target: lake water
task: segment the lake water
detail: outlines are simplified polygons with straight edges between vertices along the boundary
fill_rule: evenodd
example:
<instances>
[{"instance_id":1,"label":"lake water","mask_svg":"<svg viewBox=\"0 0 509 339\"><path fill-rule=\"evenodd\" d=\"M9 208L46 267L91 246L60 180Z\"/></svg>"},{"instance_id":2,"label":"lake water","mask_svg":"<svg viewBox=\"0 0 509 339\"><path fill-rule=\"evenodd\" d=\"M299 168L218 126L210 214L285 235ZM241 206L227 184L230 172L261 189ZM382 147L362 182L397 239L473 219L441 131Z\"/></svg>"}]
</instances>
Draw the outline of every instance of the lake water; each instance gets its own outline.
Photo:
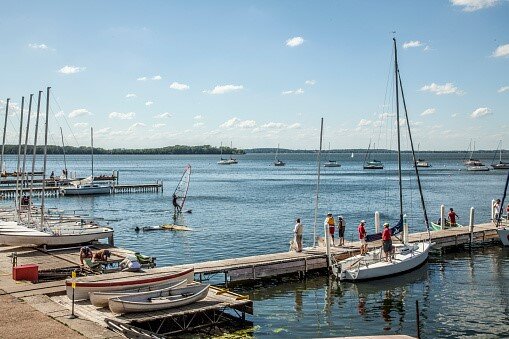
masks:
<instances>
[{"instance_id":1,"label":"lake water","mask_svg":"<svg viewBox=\"0 0 509 339\"><path fill-rule=\"evenodd\" d=\"M100 218L115 229L115 244L156 257L160 266L285 251L292 236L294 220L300 216L305 226L304 245L312 245L317 171L316 156L312 154L281 154L280 158L288 164L284 167L272 167L273 154L249 154L238 157L239 165L217 166L218 156L200 155L179 156L167 155L142 156L100 155L95 157L95 174L109 174L114 170L120 171L120 183L146 183L164 179L164 193L123 194L108 196L46 199L47 206ZM396 279L356 285L335 283L323 278L309 279L305 282L292 282L248 290L255 301L254 332L257 336L295 336L299 337L378 334L390 333L415 334L415 299L421 303L421 320L425 337L453 337L479 335L509 336L508 287L508 251L501 248L493 247L467 253L445 254L434 253L429 263L418 271ZM360 219L366 219L368 232L373 231L374 211L380 211L383 222L394 223L399 217L396 155L380 154L374 156L385 163L385 170L367 171L362 169L364 154L341 154L334 157L343 164L341 168L321 168L318 231L322 230L324 215L330 211L345 218L347 225L346 238L354 240L356 227ZM432 221L438 219L440 204L455 208L460 217L459 222L467 225L470 206L476 208L476 223L489 221L491 199L501 197L506 171L495 171L474 173L465 171L461 164L462 154L448 153L444 154L420 154L432 163L432 168L420 170L428 213ZM194 232L134 232L134 228L172 223L171 196L186 164L192 165L191 183L185 209L192 209L193 213L184 215L178 222L193 228ZM403 168L404 190L404 211L409 217L411 231L423 231L424 227L417 184L406 155ZM67 156L67 169L82 176L90 175L90 156ZM48 169L60 173L63 166L62 156L49 156ZM491 163L493 154L478 154L485 163ZM6 161L8 169L14 168L14 158L9 156Z\"/></svg>"}]
</instances>

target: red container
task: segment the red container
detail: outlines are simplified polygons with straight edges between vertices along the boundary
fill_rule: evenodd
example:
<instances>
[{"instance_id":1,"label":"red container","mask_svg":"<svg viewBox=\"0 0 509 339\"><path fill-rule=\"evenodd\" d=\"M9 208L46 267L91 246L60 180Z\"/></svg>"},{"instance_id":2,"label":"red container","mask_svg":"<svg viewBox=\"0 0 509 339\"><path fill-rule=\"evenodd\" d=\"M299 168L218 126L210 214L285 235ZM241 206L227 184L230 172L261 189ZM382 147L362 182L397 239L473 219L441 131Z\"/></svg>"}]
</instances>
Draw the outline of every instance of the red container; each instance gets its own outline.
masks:
<instances>
[{"instance_id":1,"label":"red container","mask_svg":"<svg viewBox=\"0 0 509 339\"><path fill-rule=\"evenodd\" d=\"M30 265L22 265L14 267L13 268L12 273L13 279L17 281L24 280L33 282L37 282L38 280L38 265L34 265L32 264Z\"/></svg>"}]
</instances>

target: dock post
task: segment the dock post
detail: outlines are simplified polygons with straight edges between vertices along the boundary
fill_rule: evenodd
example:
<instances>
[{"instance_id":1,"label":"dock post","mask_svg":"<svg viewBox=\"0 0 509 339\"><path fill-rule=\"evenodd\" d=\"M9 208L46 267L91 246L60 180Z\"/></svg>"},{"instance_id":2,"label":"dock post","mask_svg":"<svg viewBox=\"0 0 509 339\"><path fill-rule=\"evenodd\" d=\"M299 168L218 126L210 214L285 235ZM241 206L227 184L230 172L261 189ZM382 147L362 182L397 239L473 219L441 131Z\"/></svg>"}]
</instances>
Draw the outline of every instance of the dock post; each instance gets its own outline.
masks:
<instances>
[{"instance_id":1,"label":"dock post","mask_svg":"<svg viewBox=\"0 0 509 339\"><path fill-rule=\"evenodd\" d=\"M380 225L380 214L377 210L375 213L375 233L379 233Z\"/></svg>"},{"instance_id":2,"label":"dock post","mask_svg":"<svg viewBox=\"0 0 509 339\"><path fill-rule=\"evenodd\" d=\"M403 216L403 243L406 244L408 243L408 235L409 231L408 227L407 216L405 213Z\"/></svg>"},{"instance_id":3,"label":"dock post","mask_svg":"<svg viewBox=\"0 0 509 339\"><path fill-rule=\"evenodd\" d=\"M490 208L491 212L491 220L494 221L495 221L495 211L494 207L496 202L494 199L492 199Z\"/></svg>"},{"instance_id":4,"label":"dock post","mask_svg":"<svg viewBox=\"0 0 509 339\"><path fill-rule=\"evenodd\" d=\"M475 211L474 207L471 207L470 210L470 218L469 222L470 236L470 244L472 244L474 239L474 217Z\"/></svg>"},{"instance_id":5,"label":"dock post","mask_svg":"<svg viewBox=\"0 0 509 339\"><path fill-rule=\"evenodd\" d=\"M445 206L442 204L440 207L440 225L442 229L444 229L445 223Z\"/></svg>"},{"instance_id":6,"label":"dock post","mask_svg":"<svg viewBox=\"0 0 509 339\"><path fill-rule=\"evenodd\" d=\"M112 233L108 238L108 245L112 247L114 246L114 237Z\"/></svg>"},{"instance_id":7,"label":"dock post","mask_svg":"<svg viewBox=\"0 0 509 339\"><path fill-rule=\"evenodd\" d=\"M329 233L328 225L326 224L324 224L324 236L326 247L326 254L327 258L326 262L327 264L327 268L329 268L330 264L330 240L332 240L332 239Z\"/></svg>"}]
</instances>

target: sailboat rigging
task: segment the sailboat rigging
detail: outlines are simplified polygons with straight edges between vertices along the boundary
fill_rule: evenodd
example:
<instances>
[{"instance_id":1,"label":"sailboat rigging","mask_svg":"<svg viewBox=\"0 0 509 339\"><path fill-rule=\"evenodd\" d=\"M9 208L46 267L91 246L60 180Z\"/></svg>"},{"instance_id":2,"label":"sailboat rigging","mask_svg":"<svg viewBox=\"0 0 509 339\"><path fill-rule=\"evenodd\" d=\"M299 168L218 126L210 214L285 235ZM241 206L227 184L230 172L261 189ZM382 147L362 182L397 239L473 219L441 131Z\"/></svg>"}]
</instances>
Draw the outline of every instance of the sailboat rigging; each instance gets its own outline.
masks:
<instances>
[{"instance_id":1,"label":"sailboat rigging","mask_svg":"<svg viewBox=\"0 0 509 339\"><path fill-rule=\"evenodd\" d=\"M383 169L384 167L383 163L380 161L375 159L371 160L370 159L370 154L371 142L371 138L370 140L367 151L365 157L363 167L363 169Z\"/></svg>"},{"instance_id":2,"label":"sailboat rigging","mask_svg":"<svg viewBox=\"0 0 509 339\"><path fill-rule=\"evenodd\" d=\"M398 66L396 40L393 38L395 60L394 61L394 74L396 102L396 115L398 158L399 219L394 227L390 231L392 237L406 228L402 244L393 245L394 251L392 255L395 258L390 261L382 261L382 248L373 249L369 251L364 255L358 255L342 261L337 262L331 257L333 274L340 280L358 281L388 277L403 273L417 268L427 260L430 246L431 246L429 228L429 223L419 175L419 167L413 166L416 174L423 212L425 225L428 232L428 240L420 243L408 243L407 239L408 231L406 217L403 213L403 200L401 143L400 122L399 95L401 86L401 93L414 164L416 159L403 89ZM374 241L382 238L382 233L375 234L366 236L366 241Z\"/></svg>"},{"instance_id":3,"label":"sailboat rigging","mask_svg":"<svg viewBox=\"0 0 509 339\"><path fill-rule=\"evenodd\" d=\"M281 167L281 166L285 166L285 162L284 162L278 158L279 147L279 143L276 151L276 153L274 162L274 166Z\"/></svg>"},{"instance_id":4,"label":"sailboat rigging","mask_svg":"<svg viewBox=\"0 0 509 339\"><path fill-rule=\"evenodd\" d=\"M502 146L502 141L500 140L498 145L497 150L499 150L499 162L495 164L493 160L491 166L494 169L498 170L503 169L501 170L509 169L509 162L503 162L502 159L502 151L501 144ZM496 156L496 150L495 152L494 159Z\"/></svg>"}]
</instances>

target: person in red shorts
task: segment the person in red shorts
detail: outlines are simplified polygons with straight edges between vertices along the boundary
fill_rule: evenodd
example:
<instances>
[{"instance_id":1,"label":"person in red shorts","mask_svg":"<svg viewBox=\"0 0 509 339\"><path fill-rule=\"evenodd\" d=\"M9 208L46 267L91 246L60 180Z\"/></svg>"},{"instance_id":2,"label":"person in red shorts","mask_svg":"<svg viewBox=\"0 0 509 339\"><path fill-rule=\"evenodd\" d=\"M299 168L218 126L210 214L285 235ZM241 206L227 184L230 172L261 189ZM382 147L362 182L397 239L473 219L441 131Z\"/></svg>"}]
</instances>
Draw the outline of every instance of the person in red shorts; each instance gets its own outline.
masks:
<instances>
[{"instance_id":1,"label":"person in red shorts","mask_svg":"<svg viewBox=\"0 0 509 339\"><path fill-rule=\"evenodd\" d=\"M448 215L450 226L456 226L456 218L460 218L459 217L454 211L453 208L450 208L450 213L449 211Z\"/></svg>"},{"instance_id":2,"label":"person in red shorts","mask_svg":"<svg viewBox=\"0 0 509 339\"><path fill-rule=\"evenodd\" d=\"M360 251L361 251L360 255L365 255L367 252L366 234L365 225L365 220L361 220L360 225L359 223L358 229L359 239L361 243Z\"/></svg>"},{"instance_id":3,"label":"person in red shorts","mask_svg":"<svg viewBox=\"0 0 509 339\"><path fill-rule=\"evenodd\" d=\"M392 252L392 246L391 231L389 228L389 224L385 222L384 226L384 230L382 232L382 236L383 250L385 255L385 259L386 263L388 260L388 258L391 263L392 261L392 256L388 255Z\"/></svg>"},{"instance_id":4,"label":"person in red shorts","mask_svg":"<svg viewBox=\"0 0 509 339\"><path fill-rule=\"evenodd\" d=\"M335 225L335 221L332 215L332 213L328 213L324 223L325 226L328 227L329 233L332 240L332 246L334 246L334 241ZM327 240L328 242L328 239Z\"/></svg>"}]
</instances>

